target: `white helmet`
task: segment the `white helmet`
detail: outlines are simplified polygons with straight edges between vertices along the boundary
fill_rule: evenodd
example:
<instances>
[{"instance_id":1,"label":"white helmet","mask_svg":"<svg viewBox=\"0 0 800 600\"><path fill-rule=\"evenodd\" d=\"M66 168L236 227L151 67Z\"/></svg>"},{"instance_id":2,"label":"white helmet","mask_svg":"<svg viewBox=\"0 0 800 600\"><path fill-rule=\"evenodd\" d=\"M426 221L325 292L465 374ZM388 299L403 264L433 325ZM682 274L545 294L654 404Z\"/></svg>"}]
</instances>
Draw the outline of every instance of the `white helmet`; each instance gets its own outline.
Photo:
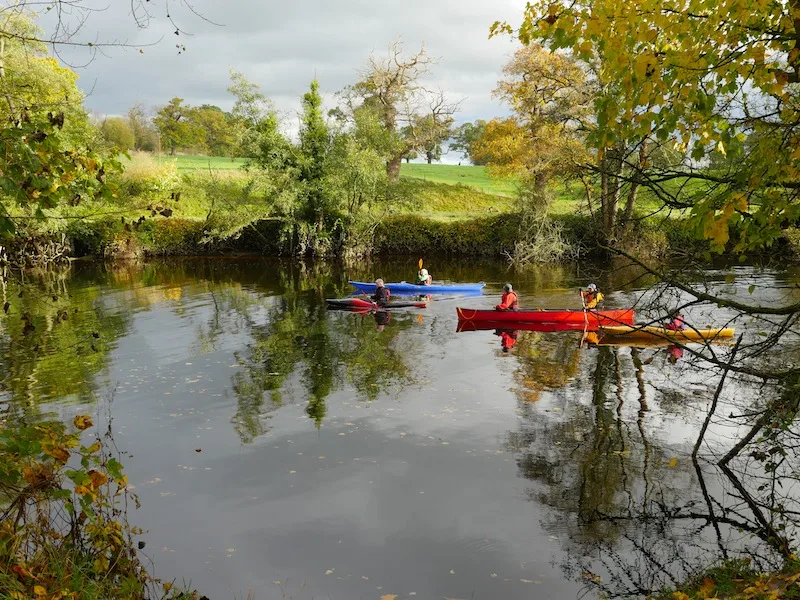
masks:
<instances>
[{"instance_id":1,"label":"white helmet","mask_svg":"<svg viewBox=\"0 0 800 600\"><path fill-rule=\"evenodd\" d=\"M588 290L592 291L596 291L597 289L597 288L596 284L592 283L588 285Z\"/></svg>"}]
</instances>

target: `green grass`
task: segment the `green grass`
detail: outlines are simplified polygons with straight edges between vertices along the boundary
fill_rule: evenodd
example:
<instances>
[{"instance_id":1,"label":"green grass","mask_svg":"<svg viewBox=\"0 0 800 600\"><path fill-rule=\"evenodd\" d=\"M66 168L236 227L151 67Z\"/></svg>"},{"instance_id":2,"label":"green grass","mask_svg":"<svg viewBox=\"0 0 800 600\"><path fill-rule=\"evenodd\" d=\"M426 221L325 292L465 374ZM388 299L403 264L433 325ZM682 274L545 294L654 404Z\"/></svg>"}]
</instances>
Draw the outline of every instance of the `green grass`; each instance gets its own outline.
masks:
<instances>
[{"instance_id":1,"label":"green grass","mask_svg":"<svg viewBox=\"0 0 800 600\"><path fill-rule=\"evenodd\" d=\"M166 155L154 157L159 162L163 162L174 161L179 172L208 171L210 169L214 171L228 171L240 169L245 164L245 159L241 158L237 158L206 156L196 156L180 155L173 157Z\"/></svg>"},{"instance_id":2,"label":"green grass","mask_svg":"<svg viewBox=\"0 0 800 600\"><path fill-rule=\"evenodd\" d=\"M487 194L502 196L515 196L517 182L512 179L499 180L490 177L485 167L480 166L464 165L420 164L404 163L401 168L401 177L419 179L438 183L451 184L462 184L479 190Z\"/></svg>"},{"instance_id":3,"label":"green grass","mask_svg":"<svg viewBox=\"0 0 800 600\"><path fill-rule=\"evenodd\" d=\"M401 184L404 188L401 194L405 201L392 212L403 214L412 214L441 221L461 220L508 212L514 209L514 200L518 183L514 178L501 180L490 177L485 167L468 165L417 164L403 163L401 170ZM234 187L238 174L244 164L246 159L237 158L179 155L172 157L167 155L157 156L134 153L128 167L132 172L140 168L147 171L147 164L174 165L180 175L201 175L210 171L233 178L226 185ZM554 199L550 211L553 215L588 214L583 187L576 183L568 185L558 182L553 187ZM186 201L181 208L181 216L199 217L205 214L206 208L202 201L193 207L193 194L189 193ZM659 204L642 197L639 203L640 211L648 212ZM235 196L234 189L228 189L229 197Z\"/></svg>"}]
</instances>

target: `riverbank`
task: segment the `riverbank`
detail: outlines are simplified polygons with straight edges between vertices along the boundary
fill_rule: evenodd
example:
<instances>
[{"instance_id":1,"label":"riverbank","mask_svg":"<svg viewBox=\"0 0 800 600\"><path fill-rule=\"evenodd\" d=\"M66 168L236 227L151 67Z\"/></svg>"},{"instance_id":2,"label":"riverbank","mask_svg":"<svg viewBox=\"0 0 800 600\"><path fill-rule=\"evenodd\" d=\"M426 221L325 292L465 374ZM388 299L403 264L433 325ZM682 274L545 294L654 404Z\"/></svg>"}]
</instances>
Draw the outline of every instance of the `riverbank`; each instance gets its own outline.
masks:
<instances>
[{"instance_id":1,"label":"riverbank","mask_svg":"<svg viewBox=\"0 0 800 600\"><path fill-rule=\"evenodd\" d=\"M295 230L271 208L266 199L268 185L242 170L242 160L197 157L161 158L138 154L127 165L125 171L114 179L116 194L111 205L96 206L88 203L55 211L46 222L21 221L30 224L25 234L6 239L4 245L12 251L74 257L134 258L152 256L217 255L248 253L276 256L296 254L299 241ZM351 244L356 254L395 255L441 255L503 257L512 252L520 238L520 219L513 196L515 181L491 179L483 167L405 164L400 182L391 189L392 198L363 217L367 233ZM656 214L636 220L619 243L631 252L652 259L701 248L682 218ZM594 216L583 205L580 190L557 185L549 215L557 225L572 258L603 255ZM781 244L771 250L771 258L791 259L800 258L800 230L787 230ZM345 243L340 216L329 216L334 245Z\"/></svg>"}]
</instances>

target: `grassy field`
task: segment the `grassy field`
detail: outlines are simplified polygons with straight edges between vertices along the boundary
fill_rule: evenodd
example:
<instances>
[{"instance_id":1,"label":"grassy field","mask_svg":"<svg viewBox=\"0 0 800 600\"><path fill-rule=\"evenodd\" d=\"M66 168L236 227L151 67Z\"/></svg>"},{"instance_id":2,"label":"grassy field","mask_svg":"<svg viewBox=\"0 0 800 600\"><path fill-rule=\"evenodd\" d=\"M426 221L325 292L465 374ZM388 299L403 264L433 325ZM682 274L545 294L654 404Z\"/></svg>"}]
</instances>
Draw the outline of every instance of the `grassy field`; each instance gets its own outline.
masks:
<instances>
[{"instance_id":1,"label":"grassy field","mask_svg":"<svg viewBox=\"0 0 800 600\"><path fill-rule=\"evenodd\" d=\"M171 162L175 163L179 172L207 171L210 169L214 171L227 171L239 169L244 165L246 159L236 158L205 156L196 156L180 155L173 157L167 155L153 156L159 163Z\"/></svg>"},{"instance_id":2,"label":"grassy field","mask_svg":"<svg viewBox=\"0 0 800 600\"><path fill-rule=\"evenodd\" d=\"M401 170L401 179L407 187L407 202L396 211L405 214L413 214L437 220L449 221L465 219L513 210L517 183L514 179L498 180L490 177L485 167L468 165L416 164L403 163ZM135 170L139 164L155 162L163 166L174 165L180 175L205 174L210 170L236 179L238 170L244 165L245 159L235 158L179 155L175 157L134 154L130 164L131 170ZM554 215L583 214L588 212L583 189L577 183L568 186L558 181L553 188L555 198L549 211ZM640 201L641 209L647 211L651 208L650 204L643 197ZM199 206L198 211L203 212L203 208Z\"/></svg>"},{"instance_id":3,"label":"grassy field","mask_svg":"<svg viewBox=\"0 0 800 600\"><path fill-rule=\"evenodd\" d=\"M503 196L513 196L516 191L516 181L510 179L502 180L491 178L485 168L481 166L463 165L422 164L404 163L401 169L401 177L418 179L447 184L462 184L479 190L488 194Z\"/></svg>"}]
</instances>

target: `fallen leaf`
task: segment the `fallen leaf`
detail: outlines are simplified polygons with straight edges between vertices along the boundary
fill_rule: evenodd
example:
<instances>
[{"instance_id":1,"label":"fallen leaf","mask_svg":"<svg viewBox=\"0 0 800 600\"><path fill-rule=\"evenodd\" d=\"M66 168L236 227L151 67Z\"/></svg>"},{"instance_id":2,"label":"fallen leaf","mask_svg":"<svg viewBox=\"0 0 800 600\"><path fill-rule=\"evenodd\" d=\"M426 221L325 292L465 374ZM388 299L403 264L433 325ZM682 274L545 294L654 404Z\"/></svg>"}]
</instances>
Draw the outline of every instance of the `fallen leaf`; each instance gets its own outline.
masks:
<instances>
[{"instance_id":1,"label":"fallen leaf","mask_svg":"<svg viewBox=\"0 0 800 600\"><path fill-rule=\"evenodd\" d=\"M396 599L398 596L394 594L385 594L380 597L380 600L396 600Z\"/></svg>"},{"instance_id":2,"label":"fallen leaf","mask_svg":"<svg viewBox=\"0 0 800 600\"><path fill-rule=\"evenodd\" d=\"M47 593L46 589L43 586L39 585L35 585L34 588L34 594L37 596L45 596Z\"/></svg>"},{"instance_id":3,"label":"fallen leaf","mask_svg":"<svg viewBox=\"0 0 800 600\"><path fill-rule=\"evenodd\" d=\"M713 594L716 587L716 583L714 579L710 577L706 577L698 591L699 598L710 598Z\"/></svg>"},{"instance_id":4,"label":"fallen leaf","mask_svg":"<svg viewBox=\"0 0 800 600\"><path fill-rule=\"evenodd\" d=\"M677 458L672 458L669 462L669 467L672 468L676 467L678 460Z\"/></svg>"}]
</instances>

